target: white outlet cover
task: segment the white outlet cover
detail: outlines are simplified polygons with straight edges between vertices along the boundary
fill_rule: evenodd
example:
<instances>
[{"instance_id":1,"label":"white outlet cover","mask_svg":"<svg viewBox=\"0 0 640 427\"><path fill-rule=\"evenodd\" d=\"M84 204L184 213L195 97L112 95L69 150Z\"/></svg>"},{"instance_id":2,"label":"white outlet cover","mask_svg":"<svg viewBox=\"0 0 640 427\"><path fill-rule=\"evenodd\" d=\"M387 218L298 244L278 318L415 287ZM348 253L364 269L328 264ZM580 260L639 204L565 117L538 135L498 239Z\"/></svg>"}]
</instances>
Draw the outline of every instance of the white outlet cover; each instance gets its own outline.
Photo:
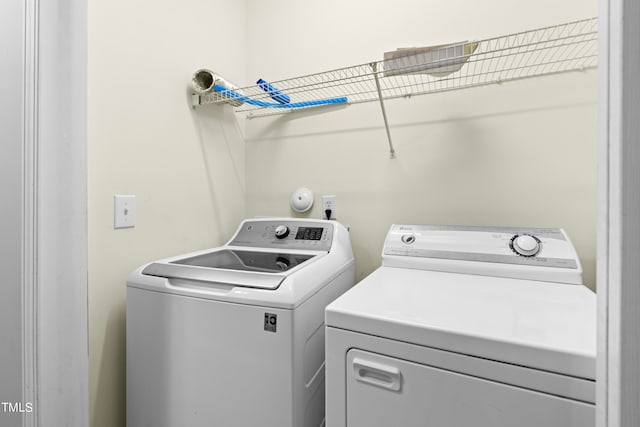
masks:
<instances>
[{"instance_id":1,"label":"white outlet cover","mask_svg":"<svg viewBox=\"0 0 640 427\"><path fill-rule=\"evenodd\" d=\"M336 199L337 199L336 195L322 195L322 215L323 219L327 219L334 220L336 219ZM326 209L331 211L329 218L326 218Z\"/></svg>"},{"instance_id":2,"label":"white outlet cover","mask_svg":"<svg viewBox=\"0 0 640 427\"><path fill-rule=\"evenodd\" d=\"M114 195L114 228L118 229L121 228L128 228L135 227L136 215L136 195Z\"/></svg>"}]
</instances>

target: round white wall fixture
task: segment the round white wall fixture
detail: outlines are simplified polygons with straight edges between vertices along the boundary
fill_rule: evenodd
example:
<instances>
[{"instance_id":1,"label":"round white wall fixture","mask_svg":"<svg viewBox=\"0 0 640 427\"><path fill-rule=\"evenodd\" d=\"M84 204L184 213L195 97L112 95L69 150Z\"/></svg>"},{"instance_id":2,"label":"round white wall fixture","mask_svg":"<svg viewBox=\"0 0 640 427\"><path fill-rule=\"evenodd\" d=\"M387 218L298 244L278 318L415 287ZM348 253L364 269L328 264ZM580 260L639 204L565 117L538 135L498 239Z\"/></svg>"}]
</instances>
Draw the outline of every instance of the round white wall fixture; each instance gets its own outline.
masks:
<instances>
[{"instance_id":1,"label":"round white wall fixture","mask_svg":"<svg viewBox=\"0 0 640 427\"><path fill-rule=\"evenodd\" d=\"M314 199L313 194L311 190L305 187L302 187L297 189L292 193L290 201L291 208L295 211L300 213L309 211L313 205Z\"/></svg>"}]
</instances>

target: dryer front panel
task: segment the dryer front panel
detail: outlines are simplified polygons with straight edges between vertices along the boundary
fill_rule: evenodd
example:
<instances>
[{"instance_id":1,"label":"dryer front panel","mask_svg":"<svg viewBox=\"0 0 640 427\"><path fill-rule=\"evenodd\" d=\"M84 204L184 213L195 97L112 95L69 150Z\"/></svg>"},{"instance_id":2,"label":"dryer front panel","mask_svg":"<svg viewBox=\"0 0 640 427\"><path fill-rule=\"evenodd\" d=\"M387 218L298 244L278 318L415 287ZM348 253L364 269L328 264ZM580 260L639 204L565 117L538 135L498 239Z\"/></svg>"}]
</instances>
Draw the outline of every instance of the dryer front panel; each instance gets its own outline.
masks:
<instances>
[{"instance_id":1,"label":"dryer front panel","mask_svg":"<svg viewBox=\"0 0 640 427\"><path fill-rule=\"evenodd\" d=\"M594 426L595 410L594 405L555 396L505 384L356 349L346 352L346 427L386 427L391 426L416 427L584 427Z\"/></svg>"}]
</instances>

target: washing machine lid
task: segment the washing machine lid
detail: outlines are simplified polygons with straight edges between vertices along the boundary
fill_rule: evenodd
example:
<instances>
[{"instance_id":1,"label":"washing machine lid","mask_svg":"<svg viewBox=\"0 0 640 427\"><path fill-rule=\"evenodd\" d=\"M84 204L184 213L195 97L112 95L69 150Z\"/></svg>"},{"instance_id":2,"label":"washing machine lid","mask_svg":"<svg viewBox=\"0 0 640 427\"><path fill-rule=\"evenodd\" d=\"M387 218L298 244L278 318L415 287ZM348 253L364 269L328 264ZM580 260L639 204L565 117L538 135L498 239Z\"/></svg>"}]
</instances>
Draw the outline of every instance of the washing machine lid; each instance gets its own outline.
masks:
<instances>
[{"instance_id":1,"label":"washing machine lid","mask_svg":"<svg viewBox=\"0 0 640 427\"><path fill-rule=\"evenodd\" d=\"M381 267L327 307L325 320L328 326L517 365L588 379L595 380L596 330L596 301L594 292L583 286L526 280L388 267Z\"/></svg>"},{"instance_id":2,"label":"washing machine lid","mask_svg":"<svg viewBox=\"0 0 640 427\"><path fill-rule=\"evenodd\" d=\"M203 282L220 283L242 287L269 289L277 289L290 271L317 256L316 254L302 253L291 253L267 251L235 249L226 247L187 257L151 263L142 270L142 274L166 278L192 280Z\"/></svg>"}]
</instances>

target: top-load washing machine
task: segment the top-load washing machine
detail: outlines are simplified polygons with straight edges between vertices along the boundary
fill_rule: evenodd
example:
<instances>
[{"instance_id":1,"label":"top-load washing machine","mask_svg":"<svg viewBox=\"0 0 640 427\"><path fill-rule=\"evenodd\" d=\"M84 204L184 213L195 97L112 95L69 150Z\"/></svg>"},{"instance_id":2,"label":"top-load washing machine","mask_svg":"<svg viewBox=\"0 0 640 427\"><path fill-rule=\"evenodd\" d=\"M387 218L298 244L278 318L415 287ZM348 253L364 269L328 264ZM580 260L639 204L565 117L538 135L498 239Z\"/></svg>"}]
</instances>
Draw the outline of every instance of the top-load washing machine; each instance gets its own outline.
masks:
<instances>
[{"instance_id":1,"label":"top-load washing machine","mask_svg":"<svg viewBox=\"0 0 640 427\"><path fill-rule=\"evenodd\" d=\"M334 221L295 219L252 219L242 222L232 239L224 246L158 261L139 267L127 280L127 427L319 427L324 421L324 307L354 284L354 263L348 230Z\"/></svg>"},{"instance_id":2,"label":"top-load washing machine","mask_svg":"<svg viewBox=\"0 0 640 427\"><path fill-rule=\"evenodd\" d=\"M449 227L416 225L393 225L388 233L383 250L382 266L328 306L326 311L327 339L327 427L587 427L595 425L596 302L594 293L582 285L580 262L567 235L560 229L532 228Z\"/></svg>"}]
</instances>

